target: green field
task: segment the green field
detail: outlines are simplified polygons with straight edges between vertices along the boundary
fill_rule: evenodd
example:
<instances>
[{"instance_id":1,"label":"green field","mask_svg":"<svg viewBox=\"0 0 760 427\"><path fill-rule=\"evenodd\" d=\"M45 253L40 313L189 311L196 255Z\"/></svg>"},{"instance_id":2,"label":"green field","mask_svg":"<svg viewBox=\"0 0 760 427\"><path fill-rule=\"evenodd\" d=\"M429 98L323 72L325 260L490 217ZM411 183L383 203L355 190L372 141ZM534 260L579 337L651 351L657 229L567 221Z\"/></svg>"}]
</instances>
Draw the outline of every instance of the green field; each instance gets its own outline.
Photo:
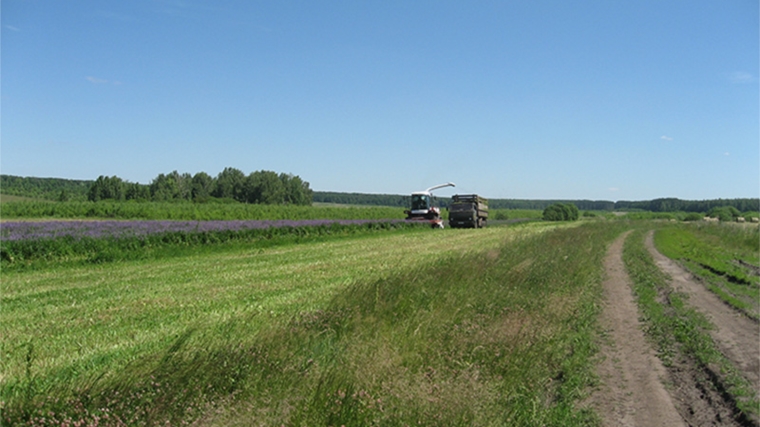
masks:
<instances>
[{"instance_id":1,"label":"green field","mask_svg":"<svg viewBox=\"0 0 760 427\"><path fill-rule=\"evenodd\" d=\"M31 199L14 196L1 196L0 212L3 220L58 219L135 219L158 220L273 220L286 219L295 220L318 219L402 219L406 216L402 207L345 205L325 203L316 203L312 206L272 205L233 203L209 203L205 204L191 203L147 202L114 202L110 201L92 202L57 202ZM510 209L492 209L490 213L490 221L495 224L505 220L524 219L541 219L542 210ZM448 219L448 210L442 209L443 218Z\"/></svg>"},{"instance_id":2,"label":"green field","mask_svg":"<svg viewBox=\"0 0 760 427\"><path fill-rule=\"evenodd\" d=\"M692 225L683 225L665 228L656 234L656 243L664 255L679 261L693 273L702 279L714 293L741 312L754 319L760 320L760 254L760 228L755 224L734 224L699 223Z\"/></svg>"},{"instance_id":3,"label":"green field","mask_svg":"<svg viewBox=\"0 0 760 427\"><path fill-rule=\"evenodd\" d=\"M699 263L713 266L708 271L749 263L758 255L757 228L641 221L582 220L570 223L531 222L473 230L406 228L361 231L294 239L286 235L272 237L265 246L245 241L167 247L149 257L128 257L97 263L38 261L25 268L2 269L1 362L0 395L3 425L317 425L597 425L599 417L581 403L597 382L594 371L599 335L597 320L601 304L602 259L610 242L624 231L657 229L656 240L662 251L698 247ZM652 332L689 324L690 318L650 317ZM738 299L751 300L758 278L748 275L750 293L732 294ZM643 255L627 255L630 270L651 270L651 264L639 268L630 260L647 258ZM643 284L655 283L652 273L636 273ZM729 391L747 392L738 381ZM661 342L678 339L665 335L652 338ZM696 324L689 327L697 332L710 326Z\"/></svg>"},{"instance_id":4,"label":"green field","mask_svg":"<svg viewBox=\"0 0 760 427\"><path fill-rule=\"evenodd\" d=\"M101 424L153 425L201 420L204 425L249 423L252 419L263 425L396 425L413 424L462 425L492 423L586 425L595 421L594 414L575 406L593 380L590 358L594 350L594 322L598 305L601 261L607 243L620 232L621 223L557 225L537 223L477 230L404 230L261 248L222 245L168 258L107 263L93 266L60 266L2 273L2 397L5 422L49 425L98 419Z\"/></svg>"}]
</instances>

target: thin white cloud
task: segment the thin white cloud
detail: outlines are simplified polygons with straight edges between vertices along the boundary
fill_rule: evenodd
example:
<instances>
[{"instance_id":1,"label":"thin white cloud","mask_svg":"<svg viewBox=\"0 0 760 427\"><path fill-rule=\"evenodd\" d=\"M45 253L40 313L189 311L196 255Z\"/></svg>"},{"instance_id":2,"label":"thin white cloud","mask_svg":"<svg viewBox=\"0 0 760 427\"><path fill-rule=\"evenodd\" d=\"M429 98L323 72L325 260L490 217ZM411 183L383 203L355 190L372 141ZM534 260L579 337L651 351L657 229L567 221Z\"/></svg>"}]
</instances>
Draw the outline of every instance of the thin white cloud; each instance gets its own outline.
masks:
<instances>
[{"instance_id":1,"label":"thin white cloud","mask_svg":"<svg viewBox=\"0 0 760 427\"><path fill-rule=\"evenodd\" d=\"M755 81L755 79L753 75L749 73L742 71L738 71L730 74L730 82L737 84L742 84L751 83Z\"/></svg>"},{"instance_id":2,"label":"thin white cloud","mask_svg":"<svg viewBox=\"0 0 760 427\"><path fill-rule=\"evenodd\" d=\"M619 188L615 187L612 187L608 189L611 192L615 192L619 191Z\"/></svg>"},{"instance_id":3,"label":"thin white cloud","mask_svg":"<svg viewBox=\"0 0 760 427\"><path fill-rule=\"evenodd\" d=\"M20 32L21 30L20 28L10 25L4 25L4 27L12 31L16 32Z\"/></svg>"},{"instance_id":4,"label":"thin white cloud","mask_svg":"<svg viewBox=\"0 0 760 427\"><path fill-rule=\"evenodd\" d=\"M84 78L93 84L98 85L107 84L111 84L116 86L120 86L124 83L118 80L112 81L91 76L87 76Z\"/></svg>"},{"instance_id":5,"label":"thin white cloud","mask_svg":"<svg viewBox=\"0 0 760 427\"><path fill-rule=\"evenodd\" d=\"M106 80L98 78L91 76L86 76L86 79L92 83L95 84L103 84L108 83L108 80Z\"/></svg>"},{"instance_id":6,"label":"thin white cloud","mask_svg":"<svg viewBox=\"0 0 760 427\"><path fill-rule=\"evenodd\" d=\"M666 141L672 141L673 139L674 138L664 135L659 138Z\"/></svg>"},{"instance_id":7,"label":"thin white cloud","mask_svg":"<svg viewBox=\"0 0 760 427\"><path fill-rule=\"evenodd\" d=\"M730 153L728 152L724 152L724 156L730 156Z\"/></svg>"}]
</instances>

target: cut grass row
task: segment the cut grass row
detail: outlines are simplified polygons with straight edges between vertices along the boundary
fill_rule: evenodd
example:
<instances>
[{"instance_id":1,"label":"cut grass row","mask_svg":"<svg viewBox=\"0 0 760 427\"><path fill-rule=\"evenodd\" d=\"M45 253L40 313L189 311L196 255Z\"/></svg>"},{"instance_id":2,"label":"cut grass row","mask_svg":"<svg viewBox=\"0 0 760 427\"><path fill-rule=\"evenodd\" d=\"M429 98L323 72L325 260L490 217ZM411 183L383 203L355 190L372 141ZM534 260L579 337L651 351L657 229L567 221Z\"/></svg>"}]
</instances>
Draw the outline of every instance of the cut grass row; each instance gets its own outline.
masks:
<instances>
[{"instance_id":1,"label":"cut grass row","mask_svg":"<svg viewBox=\"0 0 760 427\"><path fill-rule=\"evenodd\" d=\"M541 224L473 230L411 230L266 248L230 248L174 257L3 273L2 350L2 381L3 419L10 424L57 425L65 421L99 421L101 425L150 425L195 421L203 425L306 425L470 425L474 424L553 425L588 425L597 422L594 413L575 406L593 380L591 357L595 350L595 321L599 305L602 258L609 242L626 226L619 222L602 222L571 227Z\"/></svg>"},{"instance_id":2,"label":"cut grass row","mask_svg":"<svg viewBox=\"0 0 760 427\"><path fill-rule=\"evenodd\" d=\"M709 331L713 327L705 316L688 305L688 296L673 289L669 283L669 279L656 265L644 244L644 230L638 229L627 238L624 249L624 261L628 272L632 280L640 311L645 324L645 330L654 343L659 357L667 367L679 363L694 366L705 372L711 371L720 372L717 376L705 376L706 387L724 390L736 404L736 419L750 419L759 415L760 402L751 385L721 353L709 335ZM667 235L673 230L671 226L658 229L655 235L655 241L661 241L663 234Z\"/></svg>"}]
</instances>

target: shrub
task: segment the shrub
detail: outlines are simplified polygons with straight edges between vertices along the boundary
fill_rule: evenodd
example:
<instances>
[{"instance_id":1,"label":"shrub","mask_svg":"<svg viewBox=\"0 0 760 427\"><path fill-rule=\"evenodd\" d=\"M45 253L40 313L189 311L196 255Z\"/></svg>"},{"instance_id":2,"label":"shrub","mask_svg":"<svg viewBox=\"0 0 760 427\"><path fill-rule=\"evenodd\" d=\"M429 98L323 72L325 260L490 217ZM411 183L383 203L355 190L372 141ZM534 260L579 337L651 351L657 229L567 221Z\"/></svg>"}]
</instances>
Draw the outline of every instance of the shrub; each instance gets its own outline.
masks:
<instances>
[{"instance_id":1,"label":"shrub","mask_svg":"<svg viewBox=\"0 0 760 427\"><path fill-rule=\"evenodd\" d=\"M576 221L579 217L579 212L577 207L571 203L566 204L562 203L555 203L544 209L542 218L547 221Z\"/></svg>"},{"instance_id":2,"label":"shrub","mask_svg":"<svg viewBox=\"0 0 760 427\"><path fill-rule=\"evenodd\" d=\"M712 208L709 212L708 210L707 216L720 219L720 221L728 221L728 222L736 220L741 214L735 207L731 206L725 206L721 207Z\"/></svg>"},{"instance_id":3,"label":"shrub","mask_svg":"<svg viewBox=\"0 0 760 427\"><path fill-rule=\"evenodd\" d=\"M683 219L683 221L698 221L702 219L703 217L703 215L698 213L688 213Z\"/></svg>"}]
</instances>

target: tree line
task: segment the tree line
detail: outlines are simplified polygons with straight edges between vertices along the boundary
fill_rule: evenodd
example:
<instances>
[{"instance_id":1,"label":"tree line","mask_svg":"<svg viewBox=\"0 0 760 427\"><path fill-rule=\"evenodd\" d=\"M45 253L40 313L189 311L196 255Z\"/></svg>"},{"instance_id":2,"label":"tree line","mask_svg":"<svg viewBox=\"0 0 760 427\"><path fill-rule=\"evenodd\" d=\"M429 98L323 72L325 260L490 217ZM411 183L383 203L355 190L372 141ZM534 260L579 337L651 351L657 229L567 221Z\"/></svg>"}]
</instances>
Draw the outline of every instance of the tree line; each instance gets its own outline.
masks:
<instances>
[{"instance_id":1,"label":"tree line","mask_svg":"<svg viewBox=\"0 0 760 427\"><path fill-rule=\"evenodd\" d=\"M245 203L306 204L313 202L360 205L389 206L407 208L409 203L410 195L350 193L319 191L311 191L309 183L296 176L260 170L247 175L235 168L226 168L214 178L202 171L192 176L175 172L159 175L149 184L132 183L116 177L101 176L96 181L82 181L52 178L21 177L8 175L0 175L0 190L2 194L54 200L124 200L165 201L185 200L201 202L219 200L236 201ZM742 212L760 212L760 198L746 198L699 200L683 200L675 198L660 198L646 201L550 200L511 199L489 199L489 208L497 209L543 210L556 203L572 204L582 211L632 211L704 213L719 207L733 207ZM449 197L438 197L438 205L444 208L448 207Z\"/></svg>"},{"instance_id":2,"label":"tree line","mask_svg":"<svg viewBox=\"0 0 760 427\"><path fill-rule=\"evenodd\" d=\"M543 210L550 206L558 204L571 204L584 211L634 211L638 210L656 212L706 212L716 207L732 206L742 212L754 212L760 210L760 198L717 199L693 201L674 198L662 198L648 201L620 201L616 202L600 200L542 200L520 199L489 199L489 208L498 209ZM408 207L410 196L405 195L326 192L314 191L314 202L345 204ZM448 207L449 197L438 197L437 204L444 208Z\"/></svg>"},{"instance_id":3,"label":"tree line","mask_svg":"<svg viewBox=\"0 0 760 427\"><path fill-rule=\"evenodd\" d=\"M308 205L312 203L313 192L309 187L309 183L295 175L263 170L246 175L239 169L227 167L214 178L205 172L199 172L194 175L174 171L167 174L160 174L147 185L125 181L116 176L100 176L92 184L87 193L87 201L112 200L119 201L128 200L165 202L170 201L181 201L206 202L214 200L231 200L243 203Z\"/></svg>"},{"instance_id":4,"label":"tree line","mask_svg":"<svg viewBox=\"0 0 760 427\"><path fill-rule=\"evenodd\" d=\"M22 177L10 175L0 175L0 192L5 195L10 195L49 200L59 200L66 201L70 200L83 201L86 199L86 194L93 181L89 180L76 180L53 178Z\"/></svg>"},{"instance_id":5,"label":"tree line","mask_svg":"<svg viewBox=\"0 0 760 427\"><path fill-rule=\"evenodd\" d=\"M715 208L726 207L732 207L741 212L755 212L760 211L760 198L713 199L709 200L692 201L682 200L675 198L662 198L649 201L619 201L615 203L615 210L639 210L655 212L688 212L703 213Z\"/></svg>"}]
</instances>

